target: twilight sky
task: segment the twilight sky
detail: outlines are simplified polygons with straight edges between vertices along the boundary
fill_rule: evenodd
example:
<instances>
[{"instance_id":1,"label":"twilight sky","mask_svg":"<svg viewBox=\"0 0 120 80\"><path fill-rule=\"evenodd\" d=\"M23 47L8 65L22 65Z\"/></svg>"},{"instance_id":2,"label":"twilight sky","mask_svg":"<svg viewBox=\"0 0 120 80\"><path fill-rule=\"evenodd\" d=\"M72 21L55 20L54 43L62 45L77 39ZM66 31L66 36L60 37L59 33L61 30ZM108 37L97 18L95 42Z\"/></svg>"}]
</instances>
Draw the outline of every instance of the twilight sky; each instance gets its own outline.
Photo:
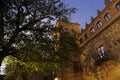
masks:
<instances>
[{"instance_id":1,"label":"twilight sky","mask_svg":"<svg viewBox=\"0 0 120 80\"><path fill-rule=\"evenodd\" d=\"M71 18L71 22L77 23L81 24L81 27L84 28L85 28L85 23L87 23L85 22L90 23L91 16L96 17L97 15L97 9L102 10L104 9L105 5L104 4L104 0L62 0L64 3L68 5L68 7L74 7L78 9L76 13L74 14L72 14Z\"/></svg>"}]
</instances>

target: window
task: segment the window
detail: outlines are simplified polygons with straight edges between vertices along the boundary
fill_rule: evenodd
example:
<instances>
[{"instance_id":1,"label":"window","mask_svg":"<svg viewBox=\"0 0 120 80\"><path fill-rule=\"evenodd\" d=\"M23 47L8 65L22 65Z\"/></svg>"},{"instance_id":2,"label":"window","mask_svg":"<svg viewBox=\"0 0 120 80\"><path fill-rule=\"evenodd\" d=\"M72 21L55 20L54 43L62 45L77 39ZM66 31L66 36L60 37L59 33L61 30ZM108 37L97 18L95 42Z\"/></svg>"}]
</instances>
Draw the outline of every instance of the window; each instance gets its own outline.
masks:
<instances>
[{"instance_id":1,"label":"window","mask_svg":"<svg viewBox=\"0 0 120 80\"><path fill-rule=\"evenodd\" d=\"M86 40L87 38L88 40L88 34L86 32L84 36Z\"/></svg>"},{"instance_id":2,"label":"window","mask_svg":"<svg viewBox=\"0 0 120 80\"><path fill-rule=\"evenodd\" d=\"M97 48L98 54L100 58L103 58L105 55L105 49L103 45L101 45L101 46Z\"/></svg>"},{"instance_id":3,"label":"window","mask_svg":"<svg viewBox=\"0 0 120 80\"><path fill-rule=\"evenodd\" d=\"M64 32L66 32L67 34L68 30L67 28L66 28L64 28Z\"/></svg>"},{"instance_id":4,"label":"window","mask_svg":"<svg viewBox=\"0 0 120 80\"><path fill-rule=\"evenodd\" d=\"M44 75L43 80L49 80L49 77L45 76Z\"/></svg>"},{"instance_id":5,"label":"window","mask_svg":"<svg viewBox=\"0 0 120 80\"><path fill-rule=\"evenodd\" d=\"M112 2L112 0L109 1Z\"/></svg>"},{"instance_id":6,"label":"window","mask_svg":"<svg viewBox=\"0 0 120 80\"><path fill-rule=\"evenodd\" d=\"M63 26L61 25L58 26L61 28L63 28Z\"/></svg>"},{"instance_id":7,"label":"window","mask_svg":"<svg viewBox=\"0 0 120 80\"><path fill-rule=\"evenodd\" d=\"M61 25L59 25L59 29L62 30L63 30L63 26Z\"/></svg>"},{"instance_id":8,"label":"window","mask_svg":"<svg viewBox=\"0 0 120 80\"><path fill-rule=\"evenodd\" d=\"M92 27L90 30L91 33L94 33L95 31L96 30Z\"/></svg>"},{"instance_id":9,"label":"window","mask_svg":"<svg viewBox=\"0 0 120 80\"><path fill-rule=\"evenodd\" d=\"M70 30L72 31L70 32L75 33L75 30L73 29Z\"/></svg>"},{"instance_id":10,"label":"window","mask_svg":"<svg viewBox=\"0 0 120 80\"><path fill-rule=\"evenodd\" d=\"M117 10L120 10L120 2L118 2L116 6Z\"/></svg>"},{"instance_id":11,"label":"window","mask_svg":"<svg viewBox=\"0 0 120 80\"><path fill-rule=\"evenodd\" d=\"M104 18L105 18L106 21L108 21L111 17L109 13L107 13Z\"/></svg>"},{"instance_id":12,"label":"window","mask_svg":"<svg viewBox=\"0 0 120 80\"><path fill-rule=\"evenodd\" d=\"M97 26L99 29L102 25L102 22L100 21L97 22Z\"/></svg>"},{"instance_id":13,"label":"window","mask_svg":"<svg viewBox=\"0 0 120 80\"><path fill-rule=\"evenodd\" d=\"M3 63L0 67L0 75L5 75L5 69L6 65L4 64Z\"/></svg>"},{"instance_id":14,"label":"window","mask_svg":"<svg viewBox=\"0 0 120 80\"><path fill-rule=\"evenodd\" d=\"M84 42L83 41L81 37L80 39L80 43Z\"/></svg>"},{"instance_id":15,"label":"window","mask_svg":"<svg viewBox=\"0 0 120 80\"><path fill-rule=\"evenodd\" d=\"M73 61L73 72L78 72L79 70L79 61Z\"/></svg>"}]
</instances>

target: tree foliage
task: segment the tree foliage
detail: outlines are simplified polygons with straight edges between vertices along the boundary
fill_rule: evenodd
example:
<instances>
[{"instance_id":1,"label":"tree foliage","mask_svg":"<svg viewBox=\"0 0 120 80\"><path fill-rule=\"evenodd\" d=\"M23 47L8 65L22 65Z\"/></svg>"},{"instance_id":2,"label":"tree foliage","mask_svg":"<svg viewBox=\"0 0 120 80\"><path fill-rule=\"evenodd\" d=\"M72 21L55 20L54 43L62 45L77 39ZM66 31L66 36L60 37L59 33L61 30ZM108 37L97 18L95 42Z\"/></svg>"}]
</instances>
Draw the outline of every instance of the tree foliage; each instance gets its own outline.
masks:
<instances>
[{"instance_id":1,"label":"tree foliage","mask_svg":"<svg viewBox=\"0 0 120 80\"><path fill-rule=\"evenodd\" d=\"M56 34L55 38L57 39L55 41L57 42L55 42L57 46L58 44L57 54L62 56L58 56L61 57L62 57L63 62L67 60L71 60L71 56L72 57L76 55L79 55L82 49L80 48L78 42L77 44L78 39L79 35L78 37L79 34L76 32L72 33L68 32L64 32L63 28L61 27L56 27ZM59 35L57 35L58 34L59 32Z\"/></svg>"},{"instance_id":2,"label":"tree foliage","mask_svg":"<svg viewBox=\"0 0 120 80\"><path fill-rule=\"evenodd\" d=\"M9 56L5 58L5 61L10 63L6 64L6 70L5 68L6 77L5 75L4 80L14 80L12 79L17 80L30 80L31 76L30 75L30 70L29 70L26 68L25 67L20 60L17 59L11 56Z\"/></svg>"},{"instance_id":3,"label":"tree foliage","mask_svg":"<svg viewBox=\"0 0 120 80\"><path fill-rule=\"evenodd\" d=\"M53 32L56 31L54 24L56 20L63 20L68 21L71 14L72 13L74 13L76 9L74 8L67 8L64 3L59 0L0 0L0 64L4 57L5 57L10 55L16 58L12 61L16 61L18 62L12 62L12 63L8 65L8 72L10 72L12 72L8 74L8 80L10 80L11 76L15 77L17 78L24 77L23 73L27 74L27 75L33 71L45 71L46 69L50 69L54 71L54 70L59 69L60 70L62 66L61 64L65 62L65 61L69 59L68 56L67 51L72 50L78 49L76 44L75 42L76 40L77 39L70 36L61 34L60 41L58 42L60 47L58 51L55 51L55 47L53 46L57 43L56 42L52 37ZM13 75L16 73L17 77Z\"/></svg>"},{"instance_id":4,"label":"tree foliage","mask_svg":"<svg viewBox=\"0 0 120 80\"><path fill-rule=\"evenodd\" d=\"M46 61L51 60L49 61L54 61L54 57L53 56L55 52L53 47L54 43L53 39L51 38L54 26L53 23L56 20L68 20L68 18L70 15L70 14L75 12L75 8L67 8L64 3L59 0L0 0L0 62L2 61L5 56L11 55L25 62L38 61Z\"/></svg>"}]
</instances>

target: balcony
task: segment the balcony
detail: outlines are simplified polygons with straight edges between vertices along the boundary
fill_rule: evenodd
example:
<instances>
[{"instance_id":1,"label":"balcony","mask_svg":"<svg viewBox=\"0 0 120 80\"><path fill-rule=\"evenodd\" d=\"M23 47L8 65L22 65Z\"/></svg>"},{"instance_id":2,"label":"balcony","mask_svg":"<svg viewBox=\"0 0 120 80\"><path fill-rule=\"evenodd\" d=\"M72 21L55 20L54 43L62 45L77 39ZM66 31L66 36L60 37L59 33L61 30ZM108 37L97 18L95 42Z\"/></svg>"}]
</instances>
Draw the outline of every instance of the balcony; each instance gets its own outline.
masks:
<instances>
[{"instance_id":1,"label":"balcony","mask_svg":"<svg viewBox=\"0 0 120 80\"><path fill-rule=\"evenodd\" d=\"M94 59L95 65L99 65L104 62L108 60L109 60L109 58L107 54L109 53L105 52L100 54L96 53L94 55Z\"/></svg>"}]
</instances>

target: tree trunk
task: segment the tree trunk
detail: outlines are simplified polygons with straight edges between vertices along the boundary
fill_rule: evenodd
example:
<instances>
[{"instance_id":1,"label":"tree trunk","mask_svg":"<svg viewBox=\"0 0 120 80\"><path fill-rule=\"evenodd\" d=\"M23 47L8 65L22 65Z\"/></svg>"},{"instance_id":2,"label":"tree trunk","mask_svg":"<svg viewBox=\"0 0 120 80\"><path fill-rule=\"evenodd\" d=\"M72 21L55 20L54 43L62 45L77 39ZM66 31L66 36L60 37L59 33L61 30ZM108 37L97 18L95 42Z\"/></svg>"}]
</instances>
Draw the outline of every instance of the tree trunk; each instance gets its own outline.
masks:
<instances>
[{"instance_id":1,"label":"tree trunk","mask_svg":"<svg viewBox=\"0 0 120 80\"><path fill-rule=\"evenodd\" d=\"M2 46L3 42L4 32L3 23L4 25L3 21L4 23L3 18L3 8L4 10L2 0L0 0L0 46Z\"/></svg>"},{"instance_id":2,"label":"tree trunk","mask_svg":"<svg viewBox=\"0 0 120 80\"><path fill-rule=\"evenodd\" d=\"M3 5L3 0L0 0L0 49L2 49L4 43L3 42L4 32L3 23L4 25L3 16L3 8L4 10ZM3 60L5 56L2 55L2 51L0 51L0 65L1 67L2 60Z\"/></svg>"}]
</instances>

